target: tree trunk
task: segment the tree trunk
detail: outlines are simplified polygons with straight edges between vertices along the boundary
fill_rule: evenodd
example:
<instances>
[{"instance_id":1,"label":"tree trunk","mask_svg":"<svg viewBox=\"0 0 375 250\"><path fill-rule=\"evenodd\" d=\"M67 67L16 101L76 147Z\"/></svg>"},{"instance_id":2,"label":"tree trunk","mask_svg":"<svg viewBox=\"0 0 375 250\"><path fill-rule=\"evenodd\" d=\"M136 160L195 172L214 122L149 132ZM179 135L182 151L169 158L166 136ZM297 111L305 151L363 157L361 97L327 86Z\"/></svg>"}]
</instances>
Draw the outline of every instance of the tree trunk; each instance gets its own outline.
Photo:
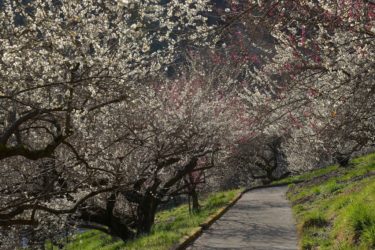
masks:
<instances>
[{"instance_id":1,"label":"tree trunk","mask_svg":"<svg viewBox=\"0 0 375 250\"><path fill-rule=\"evenodd\" d=\"M274 182L275 177L274 179L273 173L275 169L274 165L273 167L269 168L266 168L267 182L268 180L268 182L264 184L268 184L272 182L273 180Z\"/></svg>"},{"instance_id":2,"label":"tree trunk","mask_svg":"<svg viewBox=\"0 0 375 250\"><path fill-rule=\"evenodd\" d=\"M124 242L135 237L134 233L130 229L125 219L118 216L114 215L113 210L115 203L115 195L112 194L110 198L107 201L106 208L104 209L100 207L91 207L88 209L84 209L80 210L81 214L80 219L84 222L78 226L80 226L83 228L95 229L100 230L113 236L120 237Z\"/></svg>"},{"instance_id":3,"label":"tree trunk","mask_svg":"<svg viewBox=\"0 0 375 250\"><path fill-rule=\"evenodd\" d=\"M121 218L115 217L113 216L111 221L110 223L109 230L110 234L116 236L120 238L124 241L126 241L135 237L134 233L130 230L129 231L129 227L121 221Z\"/></svg>"},{"instance_id":4,"label":"tree trunk","mask_svg":"<svg viewBox=\"0 0 375 250\"><path fill-rule=\"evenodd\" d=\"M107 201L106 208L106 217L108 228L109 234L118 236L119 237L125 241L126 240L133 236L132 232L129 230L128 226L123 224L121 218L117 218L114 214L114 210L116 202L117 195L114 191L110 196Z\"/></svg>"},{"instance_id":5,"label":"tree trunk","mask_svg":"<svg viewBox=\"0 0 375 250\"><path fill-rule=\"evenodd\" d=\"M137 235L146 234L150 233L152 226L154 223L155 216L157 207L159 202L156 198L155 198L150 194L146 194L146 195L143 199L143 200L139 205L137 211Z\"/></svg>"},{"instance_id":6,"label":"tree trunk","mask_svg":"<svg viewBox=\"0 0 375 250\"><path fill-rule=\"evenodd\" d=\"M200 208L200 206L198 198L198 193L196 191L195 187L193 187L190 194L192 199L192 209L193 213L198 212L199 212Z\"/></svg>"},{"instance_id":7,"label":"tree trunk","mask_svg":"<svg viewBox=\"0 0 375 250\"><path fill-rule=\"evenodd\" d=\"M342 167L347 167L349 166L349 162L351 158L351 155L349 154L343 154L337 153L335 157L338 164Z\"/></svg>"}]
</instances>

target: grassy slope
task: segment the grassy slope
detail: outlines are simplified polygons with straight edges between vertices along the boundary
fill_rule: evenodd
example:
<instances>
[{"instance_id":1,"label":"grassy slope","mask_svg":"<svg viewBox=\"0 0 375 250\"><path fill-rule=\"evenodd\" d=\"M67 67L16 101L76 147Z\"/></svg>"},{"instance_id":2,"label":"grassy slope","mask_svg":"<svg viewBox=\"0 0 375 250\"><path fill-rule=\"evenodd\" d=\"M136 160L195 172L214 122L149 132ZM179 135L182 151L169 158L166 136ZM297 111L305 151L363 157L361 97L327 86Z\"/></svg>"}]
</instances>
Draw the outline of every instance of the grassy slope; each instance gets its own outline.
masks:
<instances>
[{"instance_id":1,"label":"grassy slope","mask_svg":"<svg viewBox=\"0 0 375 250\"><path fill-rule=\"evenodd\" d=\"M223 192L213 194L201 202L202 208L200 212L195 214L189 214L187 205L182 205L170 210L159 212L156 217L156 222L150 235L144 236L131 242L125 243L121 240L115 239L101 232L93 230L78 234L68 243L64 249L69 250L108 250L129 249L140 250L144 249L151 250L161 250L168 249L180 240L184 236L188 234L206 220L206 219L220 208L226 205L238 194L243 190L233 190L229 191ZM51 247L50 247L46 249L56 249Z\"/></svg>"},{"instance_id":2,"label":"grassy slope","mask_svg":"<svg viewBox=\"0 0 375 250\"><path fill-rule=\"evenodd\" d=\"M375 154L372 154L352 160L350 168L340 168L337 166L333 166L315 171L296 177L292 177L282 182L286 183L295 180L306 180L302 183L298 184L291 184L288 193L288 197L293 205L293 210L296 216L300 235L300 245L302 249L338 249L342 250L353 249L375 249Z\"/></svg>"}]
</instances>

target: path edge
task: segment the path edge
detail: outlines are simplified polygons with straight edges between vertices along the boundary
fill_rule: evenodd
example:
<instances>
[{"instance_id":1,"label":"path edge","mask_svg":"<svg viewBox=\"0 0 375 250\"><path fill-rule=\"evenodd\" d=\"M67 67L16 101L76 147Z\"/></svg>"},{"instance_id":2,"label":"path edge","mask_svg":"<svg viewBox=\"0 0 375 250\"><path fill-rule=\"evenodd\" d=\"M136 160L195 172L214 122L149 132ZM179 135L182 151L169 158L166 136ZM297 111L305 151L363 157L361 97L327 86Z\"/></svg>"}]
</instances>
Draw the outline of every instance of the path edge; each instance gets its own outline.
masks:
<instances>
[{"instance_id":1,"label":"path edge","mask_svg":"<svg viewBox=\"0 0 375 250\"><path fill-rule=\"evenodd\" d=\"M215 212L215 213L207 218L205 222L201 223L200 226L194 229L187 235L181 238L178 243L171 247L170 250L184 250L194 242L198 238L202 235L203 231L207 230L213 223L219 219L241 198L243 194L252 190L260 189L265 188L278 187L287 186L291 184L297 184L303 181L290 181L292 182L277 184L272 184L256 186L247 188L242 191L237 195L224 207Z\"/></svg>"}]
</instances>

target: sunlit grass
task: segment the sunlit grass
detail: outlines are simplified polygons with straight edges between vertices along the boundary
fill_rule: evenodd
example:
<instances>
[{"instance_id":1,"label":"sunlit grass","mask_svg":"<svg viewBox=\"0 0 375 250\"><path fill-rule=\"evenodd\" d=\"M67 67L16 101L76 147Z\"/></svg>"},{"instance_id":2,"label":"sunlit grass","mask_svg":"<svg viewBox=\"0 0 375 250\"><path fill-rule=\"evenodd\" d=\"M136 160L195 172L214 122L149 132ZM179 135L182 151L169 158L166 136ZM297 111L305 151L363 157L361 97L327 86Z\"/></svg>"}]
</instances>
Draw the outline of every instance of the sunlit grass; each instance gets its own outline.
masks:
<instances>
[{"instance_id":1,"label":"sunlit grass","mask_svg":"<svg viewBox=\"0 0 375 250\"><path fill-rule=\"evenodd\" d=\"M375 249L375 153L354 159L350 168L339 168L335 166L328 167L327 173L336 172L327 179L322 175L315 175L312 179L310 172L306 183L298 185L291 185L288 196L293 204L293 209L297 219L300 236L300 244L302 249L338 249L342 250L351 249L357 249L362 250ZM314 178L313 182L307 182ZM325 172L321 169L319 173ZM306 175L300 178L306 178Z\"/></svg>"}]
</instances>

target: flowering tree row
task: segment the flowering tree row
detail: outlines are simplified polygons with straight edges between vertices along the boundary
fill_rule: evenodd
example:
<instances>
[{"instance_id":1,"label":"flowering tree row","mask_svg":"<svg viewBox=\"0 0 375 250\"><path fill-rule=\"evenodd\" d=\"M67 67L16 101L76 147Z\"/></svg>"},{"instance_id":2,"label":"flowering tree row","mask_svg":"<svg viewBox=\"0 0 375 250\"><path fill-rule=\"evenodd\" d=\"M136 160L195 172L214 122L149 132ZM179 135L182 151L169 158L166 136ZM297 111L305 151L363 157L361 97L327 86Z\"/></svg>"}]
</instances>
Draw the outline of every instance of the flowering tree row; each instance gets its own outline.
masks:
<instances>
[{"instance_id":1,"label":"flowering tree row","mask_svg":"<svg viewBox=\"0 0 375 250\"><path fill-rule=\"evenodd\" d=\"M262 52L261 65L249 71L253 78L243 97L248 104L249 116L256 117L267 133L286 136L290 138L289 152L295 157L303 157L307 154L294 153L292 149L313 148L317 154L335 158L341 165L346 165L352 153L374 144L374 110L375 98L374 65L375 46L374 42L375 30L375 4L371 1L346 1L258 1L242 6L238 15L241 22L235 21L236 26L243 37L250 36L246 31L250 32L254 25L261 23L264 27L262 31L271 36L268 43L254 45Z\"/></svg>"},{"instance_id":2,"label":"flowering tree row","mask_svg":"<svg viewBox=\"0 0 375 250\"><path fill-rule=\"evenodd\" d=\"M230 137L219 137L220 133L228 136L230 113L225 96L211 95L212 87L199 77L182 76L178 79L167 80L163 75L166 68L175 61L183 46L191 43L197 46L205 45L205 36L211 30L204 15L210 8L208 1L165 2L155 1L91 1L2 1L0 8L1 39L0 46L0 143L1 177L0 232L3 248L22 241L16 238L27 238L29 246L43 244L45 238L61 237L61 230L74 227L95 228L120 237L125 240L150 231L158 204L186 188L182 180L190 172L209 167L201 164L203 157L213 157L226 146L224 142Z\"/></svg>"}]
</instances>

